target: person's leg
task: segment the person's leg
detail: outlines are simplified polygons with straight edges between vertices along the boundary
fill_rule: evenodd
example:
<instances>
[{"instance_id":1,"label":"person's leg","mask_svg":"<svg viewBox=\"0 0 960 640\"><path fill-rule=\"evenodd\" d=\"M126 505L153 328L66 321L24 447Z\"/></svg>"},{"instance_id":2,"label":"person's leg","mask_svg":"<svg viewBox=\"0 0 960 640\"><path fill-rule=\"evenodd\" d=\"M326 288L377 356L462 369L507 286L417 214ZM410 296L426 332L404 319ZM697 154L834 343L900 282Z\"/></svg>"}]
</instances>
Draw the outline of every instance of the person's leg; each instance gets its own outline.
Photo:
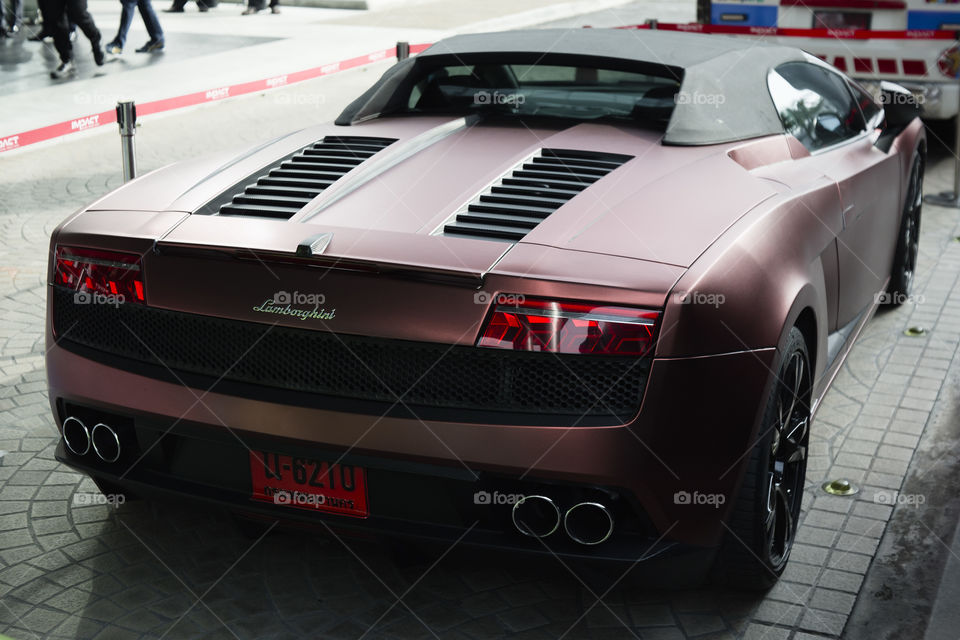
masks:
<instances>
[{"instance_id":1,"label":"person's leg","mask_svg":"<svg viewBox=\"0 0 960 640\"><path fill-rule=\"evenodd\" d=\"M164 34L157 16L152 5L151 0L136 0L137 7L143 20L151 41L164 41Z\"/></svg>"},{"instance_id":2,"label":"person's leg","mask_svg":"<svg viewBox=\"0 0 960 640\"><path fill-rule=\"evenodd\" d=\"M62 62L70 61L72 55L72 47L69 35L69 25L65 13L65 0L41 0L38 5L43 17L44 28L52 35L55 47Z\"/></svg>"},{"instance_id":3,"label":"person's leg","mask_svg":"<svg viewBox=\"0 0 960 640\"><path fill-rule=\"evenodd\" d=\"M51 77L57 79L66 77L74 72L72 60L72 44L70 38L70 24L67 19L66 13L65 0L43 0L38 4L43 16L44 27L52 33L54 45L62 62L57 69L51 72Z\"/></svg>"},{"instance_id":4,"label":"person's leg","mask_svg":"<svg viewBox=\"0 0 960 640\"><path fill-rule=\"evenodd\" d=\"M66 5L67 15L73 23L77 25L88 39L91 44L95 62L98 66L103 64L104 60L104 55L101 46L101 35L99 30L96 26L93 18L87 10L87 0L66 0Z\"/></svg>"},{"instance_id":5,"label":"person's leg","mask_svg":"<svg viewBox=\"0 0 960 640\"><path fill-rule=\"evenodd\" d=\"M11 32L17 32L22 27L23 17L23 0L11 0L11 14L8 18L8 24Z\"/></svg>"},{"instance_id":6,"label":"person's leg","mask_svg":"<svg viewBox=\"0 0 960 640\"><path fill-rule=\"evenodd\" d=\"M119 27L117 34L111 43L107 47L109 50L113 44L122 49L125 44L127 35L133 19L137 4L137 0L120 0L122 7Z\"/></svg>"},{"instance_id":7,"label":"person's leg","mask_svg":"<svg viewBox=\"0 0 960 640\"><path fill-rule=\"evenodd\" d=\"M265 4L264 0L248 0L247 7L242 13L242 15L249 15L254 14L264 9Z\"/></svg>"}]
</instances>

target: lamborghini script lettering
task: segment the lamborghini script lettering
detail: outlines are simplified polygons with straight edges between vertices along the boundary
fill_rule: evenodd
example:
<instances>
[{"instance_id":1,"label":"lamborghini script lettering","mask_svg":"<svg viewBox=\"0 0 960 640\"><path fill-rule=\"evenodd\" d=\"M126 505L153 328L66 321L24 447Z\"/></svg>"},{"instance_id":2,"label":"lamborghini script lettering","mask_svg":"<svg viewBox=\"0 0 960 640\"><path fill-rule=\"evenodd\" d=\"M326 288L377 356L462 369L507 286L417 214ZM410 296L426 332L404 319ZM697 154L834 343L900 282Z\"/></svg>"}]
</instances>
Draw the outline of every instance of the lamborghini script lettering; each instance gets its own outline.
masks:
<instances>
[{"instance_id":1,"label":"lamborghini script lettering","mask_svg":"<svg viewBox=\"0 0 960 640\"><path fill-rule=\"evenodd\" d=\"M297 309L288 304L283 307L275 303L274 299L268 299L260 305L253 307L254 312L267 313L298 317L302 320L314 319L317 320L334 320L336 310L335 308L328 311L325 308L321 309L316 308L310 309Z\"/></svg>"}]
</instances>

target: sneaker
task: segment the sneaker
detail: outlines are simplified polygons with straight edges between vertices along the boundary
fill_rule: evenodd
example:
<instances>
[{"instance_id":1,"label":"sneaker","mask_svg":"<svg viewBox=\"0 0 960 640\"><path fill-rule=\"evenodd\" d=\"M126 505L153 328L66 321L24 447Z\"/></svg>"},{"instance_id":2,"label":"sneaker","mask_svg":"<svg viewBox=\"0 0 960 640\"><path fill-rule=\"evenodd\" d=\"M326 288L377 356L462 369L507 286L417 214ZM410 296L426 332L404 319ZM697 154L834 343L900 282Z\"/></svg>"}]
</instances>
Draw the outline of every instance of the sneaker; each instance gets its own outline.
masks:
<instances>
[{"instance_id":1,"label":"sneaker","mask_svg":"<svg viewBox=\"0 0 960 640\"><path fill-rule=\"evenodd\" d=\"M61 79L73 74L76 70L72 60L67 60L69 61L63 62L54 70L50 72L51 79Z\"/></svg>"},{"instance_id":2,"label":"sneaker","mask_svg":"<svg viewBox=\"0 0 960 640\"><path fill-rule=\"evenodd\" d=\"M51 35L45 32L42 29L27 38L28 41L35 42L42 42L46 38L52 37Z\"/></svg>"},{"instance_id":3,"label":"sneaker","mask_svg":"<svg viewBox=\"0 0 960 640\"><path fill-rule=\"evenodd\" d=\"M114 55L122 53L122 46L114 41L109 43L105 47L105 52L110 54L114 54Z\"/></svg>"},{"instance_id":4,"label":"sneaker","mask_svg":"<svg viewBox=\"0 0 960 640\"><path fill-rule=\"evenodd\" d=\"M199 12L208 12L210 8L202 4L198 4L198 8Z\"/></svg>"},{"instance_id":5,"label":"sneaker","mask_svg":"<svg viewBox=\"0 0 960 640\"><path fill-rule=\"evenodd\" d=\"M136 52L141 53L150 53L163 50L165 44L163 40L150 40L144 45L140 48L136 49Z\"/></svg>"},{"instance_id":6,"label":"sneaker","mask_svg":"<svg viewBox=\"0 0 960 640\"><path fill-rule=\"evenodd\" d=\"M93 57L95 62L97 66L103 66L105 59L105 55L103 50L100 46L98 41L92 48Z\"/></svg>"},{"instance_id":7,"label":"sneaker","mask_svg":"<svg viewBox=\"0 0 960 640\"><path fill-rule=\"evenodd\" d=\"M252 7L248 7L243 11L241 15L251 15L255 14L259 12L259 9Z\"/></svg>"},{"instance_id":8,"label":"sneaker","mask_svg":"<svg viewBox=\"0 0 960 640\"><path fill-rule=\"evenodd\" d=\"M170 13L182 13L186 10L182 7L171 6L170 8L164 9L163 8L163 12Z\"/></svg>"},{"instance_id":9,"label":"sneaker","mask_svg":"<svg viewBox=\"0 0 960 640\"><path fill-rule=\"evenodd\" d=\"M275 5L270 7L271 13L274 14L280 14L281 12L280 7Z\"/></svg>"}]
</instances>

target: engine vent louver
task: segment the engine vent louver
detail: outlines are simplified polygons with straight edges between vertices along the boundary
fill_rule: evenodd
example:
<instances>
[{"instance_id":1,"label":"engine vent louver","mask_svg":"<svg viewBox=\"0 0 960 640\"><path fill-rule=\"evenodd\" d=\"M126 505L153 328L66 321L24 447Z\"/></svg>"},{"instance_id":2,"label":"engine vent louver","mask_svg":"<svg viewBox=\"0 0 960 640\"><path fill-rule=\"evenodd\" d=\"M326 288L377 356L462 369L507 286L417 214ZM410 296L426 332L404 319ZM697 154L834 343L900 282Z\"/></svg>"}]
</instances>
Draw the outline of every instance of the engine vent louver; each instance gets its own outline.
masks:
<instances>
[{"instance_id":1,"label":"engine vent louver","mask_svg":"<svg viewBox=\"0 0 960 640\"><path fill-rule=\"evenodd\" d=\"M547 217L580 192L633 157L626 155L559 149L545 149L505 176L457 213L453 221L444 225L443 236L465 236L494 240L518 242Z\"/></svg>"},{"instance_id":2,"label":"engine vent louver","mask_svg":"<svg viewBox=\"0 0 960 640\"><path fill-rule=\"evenodd\" d=\"M348 136L326 136L320 141L306 147L295 154L270 167L267 172L248 185L229 202L220 207L219 214L264 217L288 219L338 179L369 158L397 140L389 138Z\"/></svg>"}]
</instances>

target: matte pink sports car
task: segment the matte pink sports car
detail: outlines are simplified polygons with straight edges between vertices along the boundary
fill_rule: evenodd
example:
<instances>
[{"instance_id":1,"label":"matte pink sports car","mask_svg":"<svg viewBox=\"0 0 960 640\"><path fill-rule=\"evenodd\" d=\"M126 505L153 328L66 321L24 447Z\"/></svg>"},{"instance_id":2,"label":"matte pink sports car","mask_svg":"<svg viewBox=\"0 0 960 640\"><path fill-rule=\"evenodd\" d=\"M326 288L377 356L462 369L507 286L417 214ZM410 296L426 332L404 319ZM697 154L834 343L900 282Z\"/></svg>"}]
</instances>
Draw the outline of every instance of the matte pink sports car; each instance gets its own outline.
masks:
<instances>
[{"instance_id":1,"label":"matte pink sports car","mask_svg":"<svg viewBox=\"0 0 960 640\"><path fill-rule=\"evenodd\" d=\"M879 303L899 303L909 294L916 257L926 136L909 94L890 84L876 97L820 61L798 50L712 36L596 29L467 35L450 38L391 68L332 124L294 132L236 157L220 156L175 164L126 184L60 224L50 242L47 365L52 408L63 437L57 459L92 476L104 491L210 500L252 517L303 521L332 527L572 556L633 561L669 552L715 548L712 576L721 582L752 587L771 585L787 563L800 512L811 418L848 351Z\"/></svg>"}]
</instances>

